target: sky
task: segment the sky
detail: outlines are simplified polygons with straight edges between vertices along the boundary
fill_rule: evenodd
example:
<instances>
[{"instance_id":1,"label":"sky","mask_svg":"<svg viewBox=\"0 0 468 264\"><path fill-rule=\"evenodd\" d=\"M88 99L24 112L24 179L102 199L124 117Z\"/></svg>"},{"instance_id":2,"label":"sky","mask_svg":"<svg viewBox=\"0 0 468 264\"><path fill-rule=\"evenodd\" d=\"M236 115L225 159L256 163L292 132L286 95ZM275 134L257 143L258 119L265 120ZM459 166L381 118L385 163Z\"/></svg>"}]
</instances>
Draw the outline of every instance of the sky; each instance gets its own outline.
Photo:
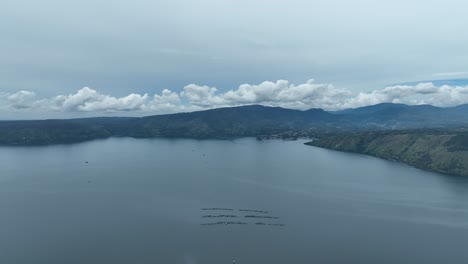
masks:
<instances>
[{"instance_id":1,"label":"sky","mask_svg":"<svg viewBox=\"0 0 468 264\"><path fill-rule=\"evenodd\" d=\"M0 119L24 119L97 116L138 116L251 104L260 104L298 109L320 108L334 110L386 102L413 104L431 104L442 107L468 103L468 15L468 2L461 0L379 0L282 0L135 0L131 1L89 0L74 1L52 0L33 1L19 0L5 0L0 2Z\"/></svg>"}]
</instances>

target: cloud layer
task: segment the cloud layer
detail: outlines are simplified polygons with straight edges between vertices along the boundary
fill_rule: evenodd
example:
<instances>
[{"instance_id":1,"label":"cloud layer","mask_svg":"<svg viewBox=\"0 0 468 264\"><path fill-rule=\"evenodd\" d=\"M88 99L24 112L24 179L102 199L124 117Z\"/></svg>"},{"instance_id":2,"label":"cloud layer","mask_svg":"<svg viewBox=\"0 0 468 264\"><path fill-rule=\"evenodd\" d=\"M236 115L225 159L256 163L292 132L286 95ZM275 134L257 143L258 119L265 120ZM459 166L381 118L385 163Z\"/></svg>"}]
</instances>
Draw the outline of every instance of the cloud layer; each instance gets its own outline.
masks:
<instances>
[{"instance_id":1,"label":"cloud layer","mask_svg":"<svg viewBox=\"0 0 468 264\"><path fill-rule=\"evenodd\" d=\"M207 109L221 107L258 104L304 110L312 108L322 108L326 110L336 110L348 108L353 108L387 102L410 104L428 104L444 107L468 103L468 86L455 86L445 85L437 86L431 82L412 85L397 85L367 92L354 93L349 90L337 88L329 84L316 83L313 79L298 85L282 80L274 82L266 81L256 85L242 84L237 88L220 93L216 87L203 86L192 84L186 85L180 93L165 89L159 94L151 96L147 94L132 94L122 97L117 97L100 93L96 90L85 87L73 94L59 95L49 98L38 98L34 91L21 91L14 93L0 93L0 111L17 111L74 112L148 112L158 114Z\"/></svg>"}]
</instances>

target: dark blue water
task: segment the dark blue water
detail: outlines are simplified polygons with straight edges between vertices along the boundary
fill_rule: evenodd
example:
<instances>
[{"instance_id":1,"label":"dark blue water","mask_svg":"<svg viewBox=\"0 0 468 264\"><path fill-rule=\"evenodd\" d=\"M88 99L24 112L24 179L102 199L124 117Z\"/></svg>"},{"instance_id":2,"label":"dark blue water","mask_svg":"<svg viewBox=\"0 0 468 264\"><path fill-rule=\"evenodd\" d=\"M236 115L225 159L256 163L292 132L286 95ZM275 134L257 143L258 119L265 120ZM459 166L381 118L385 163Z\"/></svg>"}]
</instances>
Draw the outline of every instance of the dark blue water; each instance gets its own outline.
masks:
<instances>
[{"instance_id":1,"label":"dark blue water","mask_svg":"<svg viewBox=\"0 0 468 264\"><path fill-rule=\"evenodd\" d=\"M468 263L468 180L426 172L400 164L360 155L348 154L307 146L298 141L258 141L251 139L229 141L110 139L73 145L42 147L0 148L0 263L30 264L97 263L207 263L212 264L239 263ZM281 219L261 220L286 226L263 226L252 224L205 226L199 224L211 221L200 217L208 213L199 209L208 207L265 210Z\"/></svg>"}]
</instances>

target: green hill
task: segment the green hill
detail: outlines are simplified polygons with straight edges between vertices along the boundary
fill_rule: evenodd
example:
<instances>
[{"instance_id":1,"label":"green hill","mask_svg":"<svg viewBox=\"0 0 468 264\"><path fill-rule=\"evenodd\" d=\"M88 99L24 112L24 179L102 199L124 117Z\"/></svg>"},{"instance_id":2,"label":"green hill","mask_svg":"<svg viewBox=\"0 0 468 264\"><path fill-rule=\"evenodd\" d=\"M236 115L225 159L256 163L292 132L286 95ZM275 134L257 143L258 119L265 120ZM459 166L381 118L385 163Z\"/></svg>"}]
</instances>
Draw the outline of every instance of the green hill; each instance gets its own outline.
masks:
<instances>
[{"instance_id":1,"label":"green hill","mask_svg":"<svg viewBox=\"0 0 468 264\"><path fill-rule=\"evenodd\" d=\"M312 109L304 111L256 105L222 108L186 113L182 113L141 117L111 117L51 120L9 121L0 121L0 145L40 145L72 143L111 137L127 137L142 138L165 137L192 138L200 139L211 138L225 139L243 137L251 137L286 134L314 136L318 133L326 133L344 131L367 131L424 128L440 128L468 126L468 105L448 108L442 108L424 105L420 106L413 106L398 104L379 104L359 108L333 112L328 112L321 109Z\"/></svg>"},{"instance_id":2,"label":"green hill","mask_svg":"<svg viewBox=\"0 0 468 264\"><path fill-rule=\"evenodd\" d=\"M453 131L428 130L388 131L382 131L366 132L350 134L339 134L323 136L305 144L336 150L358 153L374 156L385 159L399 161L423 169L441 173L463 176L468 176L468 132L461 129Z\"/></svg>"},{"instance_id":3,"label":"green hill","mask_svg":"<svg viewBox=\"0 0 468 264\"><path fill-rule=\"evenodd\" d=\"M340 116L331 114L319 109L313 109L302 111L274 107L254 106L247 106L215 109L197 112L150 116L139 118L93 118L54 120L8 121L0 121L0 145L43 145L72 143L111 137L127 137L142 138L165 137L194 138L200 139L211 138L218 138L223 139L241 137L251 137L281 133L289 131L324 130L335 123Z\"/></svg>"}]
</instances>

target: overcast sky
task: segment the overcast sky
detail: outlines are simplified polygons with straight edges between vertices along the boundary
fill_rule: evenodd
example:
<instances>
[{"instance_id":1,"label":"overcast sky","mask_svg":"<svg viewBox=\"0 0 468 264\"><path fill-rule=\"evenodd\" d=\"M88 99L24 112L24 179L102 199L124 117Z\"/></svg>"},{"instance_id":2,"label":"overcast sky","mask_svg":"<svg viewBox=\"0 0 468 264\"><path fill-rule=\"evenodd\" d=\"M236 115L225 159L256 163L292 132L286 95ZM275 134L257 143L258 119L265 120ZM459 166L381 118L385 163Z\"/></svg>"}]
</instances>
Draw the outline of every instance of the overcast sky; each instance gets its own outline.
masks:
<instances>
[{"instance_id":1,"label":"overcast sky","mask_svg":"<svg viewBox=\"0 0 468 264\"><path fill-rule=\"evenodd\" d=\"M0 118L31 118L63 116L116 115L141 115L194 110L215 107L257 103L303 109L319 107L331 110L389 101L414 104L429 103L441 106L449 106L468 102L468 88L463 80L468 78L468 1L458 0L380 0L290 0L286 1L264 0L135 0L131 1L109 0L83 0L79 1L47 0L38 1L5 0L0 2ZM431 80L463 79L457 82L431 82Z\"/></svg>"}]
</instances>

